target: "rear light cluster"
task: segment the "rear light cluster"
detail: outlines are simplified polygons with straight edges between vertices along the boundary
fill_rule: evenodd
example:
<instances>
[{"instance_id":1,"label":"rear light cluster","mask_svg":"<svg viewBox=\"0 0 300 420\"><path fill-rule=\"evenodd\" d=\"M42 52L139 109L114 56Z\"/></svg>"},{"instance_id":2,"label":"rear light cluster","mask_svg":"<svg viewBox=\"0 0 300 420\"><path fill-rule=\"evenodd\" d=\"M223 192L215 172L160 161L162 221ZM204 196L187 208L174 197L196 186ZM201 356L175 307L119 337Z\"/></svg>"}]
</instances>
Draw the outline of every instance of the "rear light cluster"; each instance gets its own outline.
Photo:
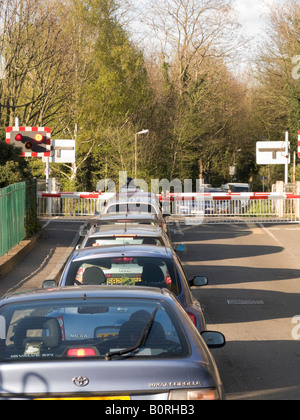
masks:
<instances>
[{"instance_id":1,"label":"rear light cluster","mask_svg":"<svg viewBox=\"0 0 300 420\"><path fill-rule=\"evenodd\" d=\"M170 392L169 396L169 400L184 400L205 401L220 400L220 397L218 392L217 389L192 389L190 390L174 390Z\"/></svg>"},{"instance_id":2,"label":"rear light cluster","mask_svg":"<svg viewBox=\"0 0 300 420\"><path fill-rule=\"evenodd\" d=\"M197 326L197 322L196 317L195 315L189 312L187 312L188 315L192 321L195 326Z\"/></svg>"}]
</instances>

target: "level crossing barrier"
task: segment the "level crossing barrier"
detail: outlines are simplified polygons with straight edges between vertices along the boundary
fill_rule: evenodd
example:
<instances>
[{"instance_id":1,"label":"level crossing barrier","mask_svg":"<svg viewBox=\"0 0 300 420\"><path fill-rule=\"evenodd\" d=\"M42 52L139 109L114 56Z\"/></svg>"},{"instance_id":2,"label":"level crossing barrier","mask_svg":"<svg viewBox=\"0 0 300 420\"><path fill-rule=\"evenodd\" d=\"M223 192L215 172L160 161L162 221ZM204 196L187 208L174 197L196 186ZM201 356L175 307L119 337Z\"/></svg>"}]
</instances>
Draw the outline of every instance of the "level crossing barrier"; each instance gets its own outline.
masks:
<instances>
[{"instance_id":1,"label":"level crossing barrier","mask_svg":"<svg viewBox=\"0 0 300 420\"><path fill-rule=\"evenodd\" d=\"M287 193L280 194L276 193L201 193L199 194L172 194L162 199L167 201L169 200L173 201L172 214L180 218L184 218L193 222L193 219L202 219L202 223L208 224L215 223L248 223L252 222L257 223L299 223L300 219L300 196Z\"/></svg>"},{"instance_id":2,"label":"level crossing barrier","mask_svg":"<svg viewBox=\"0 0 300 420\"><path fill-rule=\"evenodd\" d=\"M54 192L50 193L44 192L38 192L38 211L39 217L51 216L72 217L87 217L95 215L95 213L102 213L104 207L108 199L112 197L115 194L106 193L72 192Z\"/></svg>"},{"instance_id":3,"label":"level crossing barrier","mask_svg":"<svg viewBox=\"0 0 300 420\"><path fill-rule=\"evenodd\" d=\"M168 214L178 219L186 222L213 223L245 223L249 222L262 223L300 223L300 195L296 195L288 193L279 194L277 193L183 193L181 194L173 193L167 194L159 194L158 197L161 203L164 214ZM88 217L92 216L96 213L101 214L107 202L114 194L110 193L68 192L54 192L50 193L42 192L38 192L38 213L40 218L47 216L76 217Z\"/></svg>"}]
</instances>

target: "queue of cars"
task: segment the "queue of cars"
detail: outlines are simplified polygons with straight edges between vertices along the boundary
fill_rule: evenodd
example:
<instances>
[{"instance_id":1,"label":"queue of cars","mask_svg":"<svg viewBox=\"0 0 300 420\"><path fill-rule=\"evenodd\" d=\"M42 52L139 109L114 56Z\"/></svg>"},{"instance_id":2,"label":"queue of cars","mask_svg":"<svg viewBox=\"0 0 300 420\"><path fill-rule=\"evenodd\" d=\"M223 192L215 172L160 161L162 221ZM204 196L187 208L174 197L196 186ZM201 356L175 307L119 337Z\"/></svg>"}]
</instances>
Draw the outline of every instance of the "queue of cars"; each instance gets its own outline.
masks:
<instances>
[{"instance_id":1,"label":"queue of cars","mask_svg":"<svg viewBox=\"0 0 300 420\"><path fill-rule=\"evenodd\" d=\"M107 204L104 214L87 222L83 240L68 260L58 286L52 281L45 281L43 290L9 296L0 301L0 355L1 377L0 398L49 399L108 399L213 400L226 398L216 364L208 348L218 348L225 345L225 338L220 332L208 331L200 304L192 295L191 286L199 287L207 284L207 277L200 276L188 281L179 258L166 231L166 224L155 196L138 193L126 198L123 194L114 197Z\"/></svg>"}]
</instances>

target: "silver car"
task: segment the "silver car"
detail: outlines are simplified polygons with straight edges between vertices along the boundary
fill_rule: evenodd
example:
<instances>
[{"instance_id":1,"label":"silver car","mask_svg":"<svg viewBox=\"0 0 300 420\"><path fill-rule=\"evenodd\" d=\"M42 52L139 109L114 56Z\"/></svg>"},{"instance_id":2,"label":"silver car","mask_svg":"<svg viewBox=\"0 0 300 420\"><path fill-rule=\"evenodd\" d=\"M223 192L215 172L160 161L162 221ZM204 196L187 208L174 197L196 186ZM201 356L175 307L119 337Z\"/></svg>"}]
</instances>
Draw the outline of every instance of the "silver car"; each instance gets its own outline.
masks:
<instances>
[{"instance_id":1,"label":"silver car","mask_svg":"<svg viewBox=\"0 0 300 420\"><path fill-rule=\"evenodd\" d=\"M77 249L92 247L101 247L107 245L150 245L172 247L172 244L169 238L165 232L161 227L157 226L121 223L116 225L110 225L108 224L95 226L89 230L80 245L78 245Z\"/></svg>"},{"instance_id":2,"label":"silver car","mask_svg":"<svg viewBox=\"0 0 300 420\"><path fill-rule=\"evenodd\" d=\"M117 213L127 213L131 214L140 213L146 213L155 214L163 223L164 221L163 214L162 214L159 201L155 194L141 193L134 194L117 194L107 201L107 205L104 207L103 212L104 214Z\"/></svg>"},{"instance_id":3,"label":"silver car","mask_svg":"<svg viewBox=\"0 0 300 420\"><path fill-rule=\"evenodd\" d=\"M200 335L188 316L171 292L164 289L113 287L91 287L63 288L47 291L38 291L9 296L0 300L0 399L25 399L150 400L216 400L224 398L224 391L216 365L208 347L215 348L225 345L225 337L219 333L206 331Z\"/></svg>"}]
</instances>

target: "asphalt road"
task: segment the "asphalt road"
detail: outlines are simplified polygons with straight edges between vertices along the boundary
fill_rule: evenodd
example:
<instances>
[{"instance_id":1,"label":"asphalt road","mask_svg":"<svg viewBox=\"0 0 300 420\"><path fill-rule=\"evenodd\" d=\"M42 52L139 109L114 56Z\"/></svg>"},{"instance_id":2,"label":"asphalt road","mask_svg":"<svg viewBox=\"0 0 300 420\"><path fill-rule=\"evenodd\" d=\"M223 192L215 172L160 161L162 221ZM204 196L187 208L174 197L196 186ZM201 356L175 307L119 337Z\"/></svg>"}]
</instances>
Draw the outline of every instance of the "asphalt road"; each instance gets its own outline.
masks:
<instances>
[{"instance_id":1,"label":"asphalt road","mask_svg":"<svg viewBox=\"0 0 300 420\"><path fill-rule=\"evenodd\" d=\"M227 339L227 347L213 352L223 380L228 400L247 399L251 400L264 399L300 399L300 340L293 339L293 330L300 336L300 227L296 225L271 226L245 225L201 225L199 226L181 226L181 235L175 235L174 240L187 243L187 252L181 256L186 272L191 278L195 275L208 275L210 282L208 287L192 290L203 306L209 329L222 331ZM8 274L0 277L0 295L13 291L33 289L42 285L43 280L54 277L77 242L80 221L54 221L44 223L44 235L35 248ZM292 319L299 314L298 324L293 324Z\"/></svg>"},{"instance_id":2,"label":"asphalt road","mask_svg":"<svg viewBox=\"0 0 300 420\"><path fill-rule=\"evenodd\" d=\"M300 332L299 324L292 324L293 317L300 315L300 227L296 225L269 226L247 225L209 225L194 227L181 227L184 234L180 240L186 242L189 251L182 257L187 274L191 277L197 274L208 275L210 282L209 286L193 291L204 307L208 328L223 332L227 340L226 348L213 352L224 383L228 399L270 400L277 399L300 399L300 342L292 334Z\"/></svg>"}]
</instances>

